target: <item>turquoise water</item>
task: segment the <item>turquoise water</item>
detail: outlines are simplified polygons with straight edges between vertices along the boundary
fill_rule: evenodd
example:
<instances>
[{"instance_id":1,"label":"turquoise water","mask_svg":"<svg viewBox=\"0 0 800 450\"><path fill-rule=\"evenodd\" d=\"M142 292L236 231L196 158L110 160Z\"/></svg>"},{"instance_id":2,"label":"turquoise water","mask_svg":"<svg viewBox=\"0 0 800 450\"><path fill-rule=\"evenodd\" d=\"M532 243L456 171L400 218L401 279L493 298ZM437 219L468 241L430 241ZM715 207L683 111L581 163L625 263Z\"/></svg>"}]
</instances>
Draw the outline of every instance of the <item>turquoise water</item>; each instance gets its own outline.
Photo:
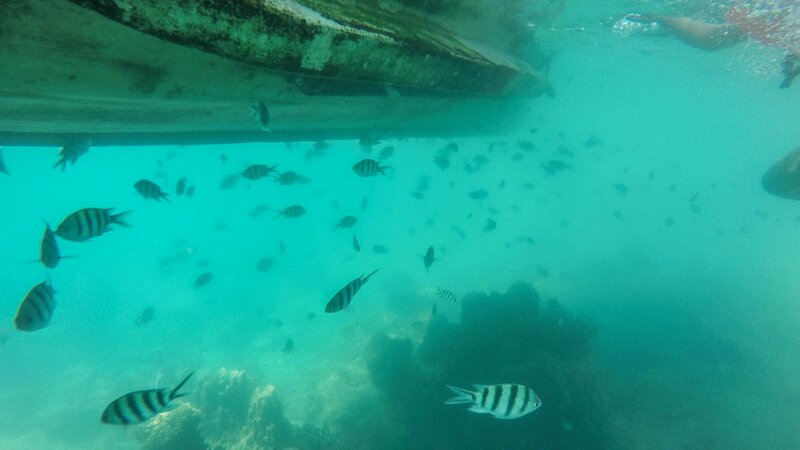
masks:
<instances>
[{"instance_id":1,"label":"turquoise water","mask_svg":"<svg viewBox=\"0 0 800 450\"><path fill-rule=\"evenodd\" d=\"M310 143L92 149L64 173L48 168L56 161L56 148L5 148L3 155L11 176L0 175L4 199L2 254L4 344L0 350L0 449L277 449L358 448L792 449L800 447L800 407L797 256L800 252L800 203L767 195L759 183L764 170L798 144L800 87L778 90L780 51L752 43L713 53L701 52L664 37L615 35L607 22L639 4L622 5L569 6L560 20L540 32L541 46L554 55L549 74L557 95L534 99L527 125L514 134L476 139L413 139L380 143L396 147L386 176L357 178L350 167L366 155L355 141L332 142L326 155L305 160ZM62 254L74 256L47 273L35 262L45 220L53 225L84 206L133 210L129 224L83 244L59 240ZM543 400L541 409L511 422L469 412L465 406L443 406L450 394L445 385L520 383L531 386ZM194 370L177 408L140 426L116 427L99 423L106 404L128 391L173 386ZM53 281L57 304L50 326L33 333L12 332L11 319L27 291L47 277ZM220 189L221 180L253 163L275 164L308 177L309 183L284 187L270 180L240 180L232 189ZM341 313L324 314L324 305L346 282L380 268ZM142 199L131 187L139 178L151 178L172 194L168 203ZM453 141L460 148L444 171L433 162L438 151ZM192 198L174 196L174 183L183 176L197 191ZM308 211L300 219L277 217L277 211L297 203ZM554 158L569 163L573 168L549 175L542 166ZM433 244L439 259L426 272L421 256ZM455 304L435 299L436 288L451 290L459 299ZM359 218L352 231L334 227L347 214ZM139 327L137 317L151 306L153 321ZM204 271L214 274L207 286L194 286ZM422 176L430 179L421 199L415 197ZM256 270L262 257L275 260L267 271ZM489 194L481 201L467 195L482 188ZM259 218L249 215L260 204L268 208ZM483 231L489 217L497 222L495 230ZM352 249L355 234L362 251Z\"/></svg>"}]
</instances>

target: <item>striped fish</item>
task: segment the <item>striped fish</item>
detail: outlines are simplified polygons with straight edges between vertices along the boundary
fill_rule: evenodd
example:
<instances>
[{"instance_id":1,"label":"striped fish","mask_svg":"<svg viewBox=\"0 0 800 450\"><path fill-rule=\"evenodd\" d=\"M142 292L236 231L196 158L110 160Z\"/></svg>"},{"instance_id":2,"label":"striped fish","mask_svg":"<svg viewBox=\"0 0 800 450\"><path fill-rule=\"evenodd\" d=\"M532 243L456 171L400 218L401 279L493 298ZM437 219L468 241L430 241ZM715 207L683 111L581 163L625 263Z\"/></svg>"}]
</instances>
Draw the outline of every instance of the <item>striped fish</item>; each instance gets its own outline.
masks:
<instances>
[{"instance_id":1,"label":"striped fish","mask_svg":"<svg viewBox=\"0 0 800 450\"><path fill-rule=\"evenodd\" d=\"M257 116L261 129L265 131L270 132L270 114L268 109L266 105L262 100L258 100L255 105L249 105L252 111L252 115Z\"/></svg>"},{"instance_id":2,"label":"striped fish","mask_svg":"<svg viewBox=\"0 0 800 450\"><path fill-rule=\"evenodd\" d=\"M169 204L168 194L162 191L160 187L155 183L149 180L145 179L141 179L134 184L135 190L143 197L147 199L166 200Z\"/></svg>"},{"instance_id":3,"label":"striped fish","mask_svg":"<svg viewBox=\"0 0 800 450\"><path fill-rule=\"evenodd\" d=\"M242 172L242 176L248 179L253 180L257 180L269 176L272 172L276 172L277 165L270 166L263 164L254 164L249 166Z\"/></svg>"},{"instance_id":4,"label":"striped fish","mask_svg":"<svg viewBox=\"0 0 800 450\"><path fill-rule=\"evenodd\" d=\"M70 241L82 242L101 235L110 230L108 225L117 224L128 227L130 226L123 219L132 211L128 211L117 214L111 214L112 208L84 208L73 213L66 217L58 226L55 232L57 236Z\"/></svg>"},{"instance_id":5,"label":"striped fish","mask_svg":"<svg viewBox=\"0 0 800 450\"><path fill-rule=\"evenodd\" d=\"M278 212L278 216L281 216L289 218L298 218L305 214L306 210L302 206L298 205L292 205Z\"/></svg>"},{"instance_id":6,"label":"striped fish","mask_svg":"<svg viewBox=\"0 0 800 450\"><path fill-rule=\"evenodd\" d=\"M377 269L365 277L363 274L358 278L350 282L336 293L327 303L325 311L331 313L339 311L344 309L351 303L352 299L364 284L368 281L370 277L376 273L379 269Z\"/></svg>"},{"instance_id":7,"label":"striped fish","mask_svg":"<svg viewBox=\"0 0 800 450\"><path fill-rule=\"evenodd\" d=\"M362 177L369 177L377 175L379 173L385 175L384 170L389 168L391 166L381 166L379 162L375 160L371 159L363 159L357 163L352 167L353 171L358 175Z\"/></svg>"},{"instance_id":8,"label":"striped fish","mask_svg":"<svg viewBox=\"0 0 800 450\"><path fill-rule=\"evenodd\" d=\"M455 303L457 300L456 296L450 291L444 289L438 288L437 287L436 297L440 298L446 301L453 302Z\"/></svg>"},{"instance_id":9,"label":"striped fish","mask_svg":"<svg viewBox=\"0 0 800 450\"><path fill-rule=\"evenodd\" d=\"M75 164L78 159L90 149L92 142L90 138L86 137L70 139L60 150L59 155L59 160L54 164L53 168L61 166L62 173L66 169L67 163Z\"/></svg>"},{"instance_id":10,"label":"striped fish","mask_svg":"<svg viewBox=\"0 0 800 450\"><path fill-rule=\"evenodd\" d=\"M154 389L131 392L116 399L106 407L101 416L101 422L106 424L125 425L142 423L161 413L173 408L170 401L187 395L178 392L193 374L192 372L170 391L165 388Z\"/></svg>"},{"instance_id":11,"label":"striped fish","mask_svg":"<svg viewBox=\"0 0 800 450\"><path fill-rule=\"evenodd\" d=\"M447 386L456 396L446 401L445 404L472 404L468 411L490 414L499 419L515 419L531 413L541 406L541 400L531 388L517 384L498 384L494 385L473 385L473 391L452 386Z\"/></svg>"},{"instance_id":12,"label":"striped fish","mask_svg":"<svg viewBox=\"0 0 800 450\"><path fill-rule=\"evenodd\" d=\"M61 256L54 233L52 231L49 225L47 225L40 246L40 262L46 267L52 269L57 266L61 259L72 258L71 256Z\"/></svg>"},{"instance_id":13,"label":"striped fish","mask_svg":"<svg viewBox=\"0 0 800 450\"><path fill-rule=\"evenodd\" d=\"M55 292L48 281L44 281L31 289L20 304L13 322L17 330L30 332L40 330L48 324L52 316L53 311L55 307L54 294Z\"/></svg>"}]
</instances>

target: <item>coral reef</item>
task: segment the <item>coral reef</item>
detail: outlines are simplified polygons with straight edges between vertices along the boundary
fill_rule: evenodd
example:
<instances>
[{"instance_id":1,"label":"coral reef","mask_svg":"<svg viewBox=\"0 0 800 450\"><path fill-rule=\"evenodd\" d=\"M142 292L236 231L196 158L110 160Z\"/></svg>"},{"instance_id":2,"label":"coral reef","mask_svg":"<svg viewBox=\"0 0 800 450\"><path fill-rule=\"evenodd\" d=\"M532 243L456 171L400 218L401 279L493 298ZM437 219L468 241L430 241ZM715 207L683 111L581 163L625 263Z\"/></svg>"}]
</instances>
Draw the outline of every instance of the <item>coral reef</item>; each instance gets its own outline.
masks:
<instances>
[{"instance_id":1,"label":"coral reef","mask_svg":"<svg viewBox=\"0 0 800 450\"><path fill-rule=\"evenodd\" d=\"M379 335L372 339L367 350L368 367L372 381L385 395L385 404L380 413L383 421L363 419L359 423L359 439L349 439L351 448L370 448L357 445L359 440L370 443L371 448L392 449L407 448L410 439L416 448L445 449L562 449L566 448L601 449L610 447L605 430L606 406L602 373L593 362L589 343L594 333L593 326L584 320L575 318L555 300L540 310L539 296L529 284L517 283L504 294L471 294L464 298L460 324L451 324L442 316L433 317L415 358L411 342ZM544 406L530 417L512 421L501 421L442 404L447 394L444 384L468 386L475 383L494 383L513 382L531 385L543 400Z\"/></svg>"},{"instance_id":2,"label":"coral reef","mask_svg":"<svg viewBox=\"0 0 800 450\"><path fill-rule=\"evenodd\" d=\"M223 368L202 380L192 398L192 403L158 416L146 424L138 434L143 450L249 450L330 449L332 438L324 432L310 427L294 428L284 417L281 405L271 385L259 386L253 383L243 371L228 370Z\"/></svg>"}]
</instances>

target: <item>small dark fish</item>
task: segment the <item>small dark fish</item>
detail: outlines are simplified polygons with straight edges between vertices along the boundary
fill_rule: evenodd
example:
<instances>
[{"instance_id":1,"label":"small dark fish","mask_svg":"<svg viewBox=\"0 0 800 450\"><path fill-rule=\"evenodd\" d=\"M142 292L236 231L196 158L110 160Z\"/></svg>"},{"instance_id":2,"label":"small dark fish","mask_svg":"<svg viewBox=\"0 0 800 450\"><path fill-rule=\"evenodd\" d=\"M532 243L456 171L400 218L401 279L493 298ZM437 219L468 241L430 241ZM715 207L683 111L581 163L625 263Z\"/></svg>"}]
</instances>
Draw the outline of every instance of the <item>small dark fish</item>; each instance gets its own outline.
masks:
<instances>
[{"instance_id":1,"label":"small dark fish","mask_svg":"<svg viewBox=\"0 0 800 450\"><path fill-rule=\"evenodd\" d=\"M257 261L256 267L257 271L262 272L266 272L272 268L275 262L274 258L270 257L263 257Z\"/></svg>"},{"instance_id":2,"label":"small dark fish","mask_svg":"<svg viewBox=\"0 0 800 450\"><path fill-rule=\"evenodd\" d=\"M259 217L265 212L269 209L267 205L263 204L258 204L249 214L250 216L254 218Z\"/></svg>"},{"instance_id":3,"label":"small dark fish","mask_svg":"<svg viewBox=\"0 0 800 450\"><path fill-rule=\"evenodd\" d=\"M363 197L360 204L360 208L362 212L366 210L369 204L369 201L367 197Z\"/></svg>"},{"instance_id":4,"label":"small dark fish","mask_svg":"<svg viewBox=\"0 0 800 450\"><path fill-rule=\"evenodd\" d=\"M385 146L381 151L378 157L379 161L383 161L389 158L393 155L394 151L394 147L392 146Z\"/></svg>"},{"instance_id":5,"label":"small dark fish","mask_svg":"<svg viewBox=\"0 0 800 450\"><path fill-rule=\"evenodd\" d=\"M152 321L154 317L154 311L155 311L153 307L146 307L139 315L136 320L135 324L140 327L146 325Z\"/></svg>"},{"instance_id":6,"label":"small dark fish","mask_svg":"<svg viewBox=\"0 0 800 450\"><path fill-rule=\"evenodd\" d=\"M457 300L456 296L450 291L441 288L437 288L436 297L446 301L455 303Z\"/></svg>"},{"instance_id":7,"label":"small dark fish","mask_svg":"<svg viewBox=\"0 0 800 450\"><path fill-rule=\"evenodd\" d=\"M277 165L270 166L263 164L253 164L248 167L242 172L242 176L248 179L253 180L257 180L268 176L272 173L276 171Z\"/></svg>"},{"instance_id":8,"label":"small dark fish","mask_svg":"<svg viewBox=\"0 0 800 450\"><path fill-rule=\"evenodd\" d=\"M307 161L314 157L319 157L324 156L327 150L330 146L329 144L323 141L317 141L311 146L313 147L306 151L305 156L306 161Z\"/></svg>"},{"instance_id":9,"label":"small dark fish","mask_svg":"<svg viewBox=\"0 0 800 450\"><path fill-rule=\"evenodd\" d=\"M486 223L482 229L483 232L488 232L492 231L497 228L496 227L497 225L495 220L491 218L488 218Z\"/></svg>"},{"instance_id":10,"label":"small dark fish","mask_svg":"<svg viewBox=\"0 0 800 450\"><path fill-rule=\"evenodd\" d=\"M84 208L73 213L68 216L60 223L56 229L55 234L63 239L79 242L85 241L101 235L110 230L109 225L114 224L130 227L125 221L126 216L132 212L128 211L117 214L111 214L114 208Z\"/></svg>"},{"instance_id":11,"label":"small dark fish","mask_svg":"<svg viewBox=\"0 0 800 450\"><path fill-rule=\"evenodd\" d=\"M147 199L154 199L159 201L163 199L169 203L168 194L162 191L158 185L151 181L145 179L141 179L134 184L135 190L142 196Z\"/></svg>"},{"instance_id":12,"label":"small dark fish","mask_svg":"<svg viewBox=\"0 0 800 450\"><path fill-rule=\"evenodd\" d=\"M282 321L279 319L273 318L271 318L267 320L268 325L276 328L280 328L284 325Z\"/></svg>"},{"instance_id":13,"label":"small dark fish","mask_svg":"<svg viewBox=\"0 0 800 450\"><path fill-rule=\"evenodd\" d=\"M227 155L223 153L219 155L219 158L221 163L227 163L228 159Z\"/></svg>"},{"instance_id":14,"label":"small dark fish","mask_svg":"<svg viewBox=\"0 0 800 450\"><path fill-rule=\"evenodd\" d=\"M338 291L329 301L326 306L325 311L331 313L345 309L351 302L353 298L360 289L369 279L373 275L379 270L377 269L365 277L363 274L350 282Z\"/></svg>"},{"instance_id":15,"label":"small dark fish","mask_svg":"<svg viewBox=\"0 0 800 450\"><path fill-rule=\"evenodd\" d=\"M89 150L92 142L90 138L86 137L72 138L60 149L59 156L59 160L54 164L53 168L61 166L62 173L66 169L67 163L75 164L79 158Z\"/></svg>"},{"instance_id":16,"label":"small dark fish","mask_svg":"<svg viewBox=\"0 0 800 450\"><path fill-rule=\"evenodd\" d=\"M433 262L437 260L438 259L434 257L434 248L431 244L427 250L424 256L423 257L424 265L426 269L427 273Z\"/></svg>"},{"instance_id":17,"label":"small dark fish","mask_svg":"<svg viewBox=\"0 0 800 450\"><path fill-rule=\"evenodd\" d=\"M186 186L186 179L187 178L183 177L177 181L176 186L176 196L180 196L184 194Z\"/></svg>"},{"instance_id":18,"label":"small dark fish","mask_svg":"<svg viewBox=\"0 0 800 450\"><path fill-rule=\"evenodd\" d=\"M40 260L45 267L52 269L57 266L61 259L72 258L69 256L61 256L55 236L50 227L47 224L40 246Z\"/></svg>"},{"instance_id":19,"label":"small dark fish","mask_svg":"<svg viewBox=\"0 0 800 450\"><path fill-rule=\"evenodd\" d=\"M294 347L294 343L293 339L289 338L286 342L282 351L284 354L288 354L292 352Z\"/></svg>"},{"instance_id":20,"label":"small dark fish","mask_svg":"<svg viewBox=\"0 0 800 450\"><path fill-rule=\"evenodd\" d=\"M125 425L142 423L172 408L171 401L186 395L178 392L194 373L189 373L176 387L169 391L165 388L135 391L124 395L116 399L107 406L101 416L101 423L116 425Z\"/></svg>"},{"instance_id":21,"label":"small dark fish","mask_svg":"<svg viewBox=\"0 0 800 450\"><path fill-rule=\"evenodd\" d=\"M310 312L306 314L306 320L310 321L315 319L317 315L317 314L313 312Z\"/></svg>"},{"instance_id":22,"label":"small dark fish","mask_svg":"<svg viewBox=\"0 0 800 450\"><path fill-rule=\"evenodd\" d=\"M479 189L481 190L477 190L469 192L468 195L471 199L476 200L483 200L487 198L488 196L488 191L484 189Z\"/></svg>"},{"instance_id":23,"label":"small dark fish","mask_svg":"<svg viewBox=\"0 0 800 450\"><path fill-rule=\"evenodd\" d=\"M381 166L379 162L371 159L363 159L357 163L352 167L353 171L358 175L362 177L368 177L375 176L378 174L385 175L384 170L389 168L389 166Z\"/></svg>"},{"instance_id":24,"label":"small dark fish","mask_svg":"<svg viewBox=\"0 0 800 450\"><path fill-rule=\"evenodd\" d=\"M3 150L1 146L0 148L0 172L1 172L8 175L10 173L9 172L4 162L3 155Z\"/></svg>"},{"instance_id":25,"label":"small dark fish","mask_svg":"<svg viewBox=\"0 0 800 450\"><path fill-rule=\"evenodd\" d=\"M289 218L298 218L304 215L306 212L305 208L299 205L292 205L278 212L278 216Z\"/></svg>"},{"instance_id":26,"label":"small dark fish","mask_svg":"<svg viewBox=\"0 0 800 450\"><path fill-rule=\"evenodd\" d=\"M545 164L544 169L546 173L552 175L558 172L568 170L572 170L573 166L563 161L557 160L550 160Z\"/></svg>"},{"instance_id":27,"label":"small dark fish","mask_svg":"<svg viewBox=\"0 0 800 450\"><path fill-rule=\"evenodd\" d=\"M342 218L336 226L337 229L351 228L358 222L357 218L353 216L346 216Z\"/></svg>"},{"instance_id":28,"label":"small dark fish","mask_svg":"<svg viewBox=\"0 0 800 450\"><path fill-rule=\"evenodd\" d=\"M265 131L270 132L270 114L266 104L260 100L254 105L249 106L252 110L252 115L257 116L261 129Z\"/></svg>"},{"instance_id":29,"label":"small dark fish","mask_svg":"<svg viewBox=\"0 0 800 450\"><path fill-rule=\"evenodd\" d=\"M40 330L48 324L52 316L55 307L54 294L55 292L48 281L44 281L31 289L20 304L14 319L14 323L17 330L29 332Z\"/></svg>"},{"instance_id":30,"label":"small dark fish","mask_svg":"<svg viewBox=\"0 0 800 450\"><path fill-rule=\"evenodd\" d=\"M455 153L459 151L459 147L457 143L451 142L446 145L441 151L443 151L446 153L450 154Z\"/></svg>"},{"instance_id":31,"label":"small dark fish","mask_svg":"<svg viewBox=\"0 0 800 450\"><path fill-rule=\"evenodd\" d=\"M228 190L234 187L238 182L240 178L240 174L230 174L222 179L220 183L220 190Z\"/></svg>"},{"instance_id":32,"label":"small dark fish","mask_svg":"<svg viewBox=\"0 0 800 450\"><path fill-rule=\"evenodd\" d=\"M377 254L385 254L389 252L388 248L382 245L375 245L372 247L372 251Z\"/></svg>"},{"instance_id":33,"label":"small dark fish","mask_svg":"<svg viewBox=\"0 0 800 450\"><path fill-rule=\"evenodd\" d=\"M186 192L186 196L190 198L193 197L193 196L195 192L195 186L191 186L187 188Z\"/></svg>"},{"instance_id":34,"label":"small dark fish","mask_svg":"<svg viewBox=\"0 0 800 450\"><path fill-rule=\"evenodd\" d=\"M204 272L197 277L195 281L195 286L198 287L202 287L208 284L212 280L213 276L214 275L210 272Z\"/></svg>"},{"instance_id":35,"label":"small dark fish","mask_svg":"<svg viewBox=\"0 0 800 450\"><path fill-rule=\"evenodd\" d=\"M360 244L355 235L353 237L352 243L353 247L356 252L360 252L361 248Z\"/></svg>"},{"instance_id":36,"label":"small dark fish","mask_svg":"<svg viewBox=\"0 0 800 450\"><path fill-rule=\"evenodd\" d=\"M513 162L517 162L522 160L524 157L524 155L523 154L518 152L513 155L511 159Z\"/></svg>"},{"instance_id":37,"label":"small dark fish","mask_svg":"<svg viewBox=\"0 0 800 450\"><path fill-rule=\"evenodd\" d=\"M415 191L411 193L411 196L415 198L416 199L420 200L424 198L424 194L420 192Z\"/></svg>"},{"instance_id":38,"label":"small dark fish","mask_svg":"<svg viewBox=\"0 0 800 450\"><path fill-rule=\"evenodd\" d=\"M518 145L520 149L526 152L532 152L536 149L533 143L529 141L520 141L519 140Z\"/></svg>"},{"instance_id":39,"label":"small dark fish","mask_svg":"<svg viewBox=\"0 0 800 450\"><path fill-rule=\"evenodd\" d=\"M614 189L622 196L624 197L628 195L629 190L627 186L625 184L621 183L617 183L613 184Z\"/></svg>"},{"instance_id":40,"label":"small dark fish","mask_svg":"<svg viewBox=\"0 0 800 450\"><path fill-rule=\"evenodd\" d=\"M585 141L583 145L588 148L591 148L602 144L602 141L595 136L593 135L586 141Z\"/></svg>"},{"instance_id":41,"label":"small dark fish","mask_svg":"<svg viewBox=\"0 0 800 450\"><path fill-rule=\"evenodd\" d=\"M274 178L276 182L281 185L305 184L309 182L308 178L307 178L292 171L287 171Z\"/></svg>"}]
</instances>

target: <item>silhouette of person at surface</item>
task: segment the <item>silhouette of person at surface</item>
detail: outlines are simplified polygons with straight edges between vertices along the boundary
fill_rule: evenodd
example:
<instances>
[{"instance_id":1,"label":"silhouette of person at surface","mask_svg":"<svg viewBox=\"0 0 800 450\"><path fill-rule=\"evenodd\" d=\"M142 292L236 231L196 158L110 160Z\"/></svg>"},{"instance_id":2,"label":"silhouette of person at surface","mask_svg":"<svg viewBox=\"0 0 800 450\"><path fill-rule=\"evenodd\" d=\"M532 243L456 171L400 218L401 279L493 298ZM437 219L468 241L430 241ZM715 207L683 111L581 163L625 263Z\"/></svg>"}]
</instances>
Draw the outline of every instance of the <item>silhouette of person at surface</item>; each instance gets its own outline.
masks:
<instances>
[{"instance_id":1,"label":"silhouette of person at surface","mask_svg":"<svg viewBox=\"0 0 800 450\"><path fill-rule=\"evenodd\" d=\"M759 1L742 1L728 9L725 15L725 23L715 24L684 17L678 17L650 14L631 14L625 17L629 20L642 23L657 23L686 44L705 50L717 50L729 47L750 38L769 46L781 48L787 53L781 65L784 79L779 87L788 88L800 73L800 0L761 0Z\"/></svg>"}]
</instances>

